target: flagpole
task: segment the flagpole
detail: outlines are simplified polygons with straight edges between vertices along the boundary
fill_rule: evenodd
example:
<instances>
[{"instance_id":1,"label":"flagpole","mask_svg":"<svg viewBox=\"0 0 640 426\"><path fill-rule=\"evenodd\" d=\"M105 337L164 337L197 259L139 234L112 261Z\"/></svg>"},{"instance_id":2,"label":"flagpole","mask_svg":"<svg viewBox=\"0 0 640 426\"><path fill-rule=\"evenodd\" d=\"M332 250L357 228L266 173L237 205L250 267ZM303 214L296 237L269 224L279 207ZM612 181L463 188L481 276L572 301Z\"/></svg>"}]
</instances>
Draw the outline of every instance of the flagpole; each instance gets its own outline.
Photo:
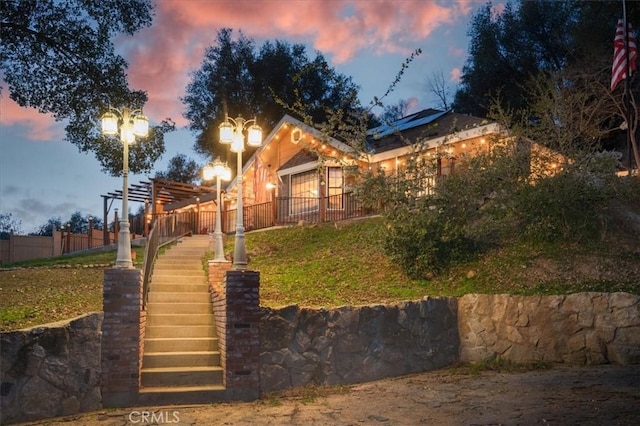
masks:
<instances>
[{"instance_id":1,"label":"flagpole","mask_svg":"<svg viewBox=\"0 0 640 426\"><path fill-rule=\"evenodd\" d=\"M633 167L633 158L631 138L631 134L632 128L630 120L631 118L630 91L629 93L630 87L629 83L630 77L630 62L629 39L626 10L626 4L625 0L622 0L623 12L623 24L625 52L625 65L626 77L624 83L624 95L623 93L625 112L625 120L627 124L626 134L627 138L628 173L631 175Z\"/></svg>"}]
</instances>

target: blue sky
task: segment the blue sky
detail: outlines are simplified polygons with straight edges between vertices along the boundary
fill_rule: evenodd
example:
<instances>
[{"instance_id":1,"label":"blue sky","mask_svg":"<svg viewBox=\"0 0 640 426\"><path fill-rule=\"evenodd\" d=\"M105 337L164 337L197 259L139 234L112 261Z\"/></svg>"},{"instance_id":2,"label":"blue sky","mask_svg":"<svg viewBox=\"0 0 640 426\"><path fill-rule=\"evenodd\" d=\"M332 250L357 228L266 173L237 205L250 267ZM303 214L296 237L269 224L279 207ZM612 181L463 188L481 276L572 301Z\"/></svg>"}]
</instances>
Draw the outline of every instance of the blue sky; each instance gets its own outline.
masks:
<instances>
[{"instance_id":1,"label":"blue sky","mask_svg":"<svg viewBox=\"0 0 640 426\"><path fill-rule=\"evenodd\" d=\"M414 111L438 105L425 86L427 78L441 72L453 90L467 57L469 20L484 2L463 0L458 1L412 0L349 1L295 0L236 1L157 0L154 25L130 37L116 39L116 45L129 63L128 73L131 86L148 92L150 98L144 112L154 123L170 116L178 125L179 130L167 136L165 154L149 175L130 175L129 183L136 183L154 175L156 170L166 170L168 162L176 153L183 153L202 164L207 160L192 152L195 136L183 127L188 123L182 118L183 107L179 100L189 80L189 72L199 67L205 47L212 44L219 29L225 27L242 30L245 35L256 40L258 47L265 40L279 39L306 44L310 53L318 49L337 71L351 77L361 88L361 101L365 104L383 95L410 53L419 47L423 52L411 64L397 88L386 100L391 105L402 99L407 100ZM74 211L102 217L103 203L101 195L122 188L122 179L105 175L92 154L80 153L74 145L64 140L64 125L32 109L20 108L9 99L6 85L2 82L3 90L0 102L0 212L9 213L22 222L22 231L31 232L54 216L67 220ZM129 210L136 211L139 204L131 202ZM115 200L113 206L120 208L120 200Z\"/></svg>"}]
</instances>

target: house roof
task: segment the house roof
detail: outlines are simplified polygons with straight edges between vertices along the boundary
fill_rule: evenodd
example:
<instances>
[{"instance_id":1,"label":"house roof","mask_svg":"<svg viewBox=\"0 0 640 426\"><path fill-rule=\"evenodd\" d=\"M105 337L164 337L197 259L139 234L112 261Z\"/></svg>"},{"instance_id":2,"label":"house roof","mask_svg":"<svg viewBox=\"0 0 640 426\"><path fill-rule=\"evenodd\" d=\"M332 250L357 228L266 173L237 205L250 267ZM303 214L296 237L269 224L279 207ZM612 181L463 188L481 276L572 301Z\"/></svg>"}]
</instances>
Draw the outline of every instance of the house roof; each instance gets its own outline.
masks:
<instances>
[{"instance_id":1,"label":"house roof","mask_svg":"<svg viewBox=\"0 0 640 426\"><path fill-rule=\"evenodd\" d=\"M368 161L373 162L382 161L389 157L400 155L406 155L412 144L427 141L433 144L451 142L461 138L468 138L499 130L496 123L491 123L486 119L455 113L451 111L444 111L433 109L426 109L409 115L393 123L377 127L369 130L366 144L369 151ZM297 128L304 133L341 152L353 156L355 151L341 140L326 135L319 130L289 115L285 115L265 138L263 144L244 165L242 172L243 176L270 143L281 140L288 140L292 138L292 131ZM308 150L303 149L278 169L287 169L318 160L318 156ZM226 187L227 191L231 191L236 185L237 176Z\"/></svg>"},{"instance_id":2,"label":"house roof","mask_svg":"<svg viewBox=\"0 0 640 426\"><path fill-rule=\"evenodd\" d=\"M379 126L368 131L367 146L373 155L394 149L408 146L415 143L443 137L454 133L479 127L490 123L486 119L455 113L451 111L444 111L432 109L426 109L402 118L392 123Z\"/></svg>"},{"instance_id":3,"label":"house roof","mask_svg":"<svg viewBox=\"0 0 640 426\"><path fill-rule=\"evenodd\" d=\"M349 147L342 142L334 138L326 136L319 130L287 114L285 114L281 120L275 125L270 134L265 137L263 145L259 148L243 166L242 172L243 176L249 168L254 164L261 153L274 140L278 139L280 133L289 134L292 129L297 129L327 143L330 146L344 152L349 151ZM311 161L317 161L318 157L313 158L309 157L300 157L295 161L302 161L297 165L307 163ZM226 185L226 190L230 191L236 186L237 180L237 175L233 180ZM288 168L294 166L283 165L280 169Z\"/></svg>"}]
</instances>

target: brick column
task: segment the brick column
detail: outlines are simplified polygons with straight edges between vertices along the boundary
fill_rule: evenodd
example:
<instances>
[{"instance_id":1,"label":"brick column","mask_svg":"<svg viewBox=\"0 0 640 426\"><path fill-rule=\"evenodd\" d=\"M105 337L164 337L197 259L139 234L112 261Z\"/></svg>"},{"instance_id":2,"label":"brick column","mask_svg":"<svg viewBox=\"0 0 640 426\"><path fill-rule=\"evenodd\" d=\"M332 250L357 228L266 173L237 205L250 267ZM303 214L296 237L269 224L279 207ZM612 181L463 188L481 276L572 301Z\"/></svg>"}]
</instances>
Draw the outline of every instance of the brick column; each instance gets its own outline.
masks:
<instances>
[{"instance_id":1,"label":"brick column","mask_svg":"<svg viewBox=\"0 0 640 426\"><path fill-rule=\"evenodd\" d=\"M223 262L209 261L209 283L216 330L216 336L218 339L218 349L220 353L220 362L224 372L226 370L226 333L227 313L225 283L226 273L231 269L232 263L228 261ZM226 376L223 376L223 384L226 384Z\"/></svg>"},{"instance_id":2,"label":"brick column","mask_svg":"<svg viewBox=\"0 0 640 426\"><path fill-rule=\"evenodd\" d=\"M146 320L146 312L142 310L143 303L142 288L143 272L137 269L119 269L105 269L103 293L103 304L104 318L102 328L102 351L101 355L102 377L102 406L107 407L132 406L137 402L140 383L140 374L143 352L143 345Z\"/></svg>"},{"instance_id":3,"label":"brick column","mask_svg":"<svg viewBox=\"0 0 640 426\"><path fill-rule=\"evenodd\" d=\"M231 399L249 400L258 398L260 386L259 361L260 349L259 308L259 271L230 270L231 264L227 262L223 263L209 262L209 273L213 307L216 320L216 327L221 355L221 364L224 371L224 385L227 391L227 397Z\"/></svg>"}]
</instances>

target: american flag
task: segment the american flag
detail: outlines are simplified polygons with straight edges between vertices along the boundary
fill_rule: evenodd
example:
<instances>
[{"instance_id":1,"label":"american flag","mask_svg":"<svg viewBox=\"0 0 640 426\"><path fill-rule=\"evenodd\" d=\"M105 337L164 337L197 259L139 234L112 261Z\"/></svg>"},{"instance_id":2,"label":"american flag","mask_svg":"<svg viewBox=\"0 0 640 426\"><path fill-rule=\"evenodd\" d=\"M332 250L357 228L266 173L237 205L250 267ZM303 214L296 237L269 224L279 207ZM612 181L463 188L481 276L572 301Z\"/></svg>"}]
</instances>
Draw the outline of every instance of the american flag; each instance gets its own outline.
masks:
<instances>
[{"instance_id":1,"label":"american flag","mask_svg":"<svg viewBox=\"0 0 640 426\"><path fill-rule=\"evenodd\" d=\"M614 56L612 69L611 90L613 91L621 81L627 78L627 55L625 43L624 24L624 20L620 19L618 21L614 43ZM630 76L636 70L637 54L637 46L636 41L633 35L631 24L627 23L627 32L629 52L628 57L629 63L628 67Z\"/></svg>"}]
</instances>

